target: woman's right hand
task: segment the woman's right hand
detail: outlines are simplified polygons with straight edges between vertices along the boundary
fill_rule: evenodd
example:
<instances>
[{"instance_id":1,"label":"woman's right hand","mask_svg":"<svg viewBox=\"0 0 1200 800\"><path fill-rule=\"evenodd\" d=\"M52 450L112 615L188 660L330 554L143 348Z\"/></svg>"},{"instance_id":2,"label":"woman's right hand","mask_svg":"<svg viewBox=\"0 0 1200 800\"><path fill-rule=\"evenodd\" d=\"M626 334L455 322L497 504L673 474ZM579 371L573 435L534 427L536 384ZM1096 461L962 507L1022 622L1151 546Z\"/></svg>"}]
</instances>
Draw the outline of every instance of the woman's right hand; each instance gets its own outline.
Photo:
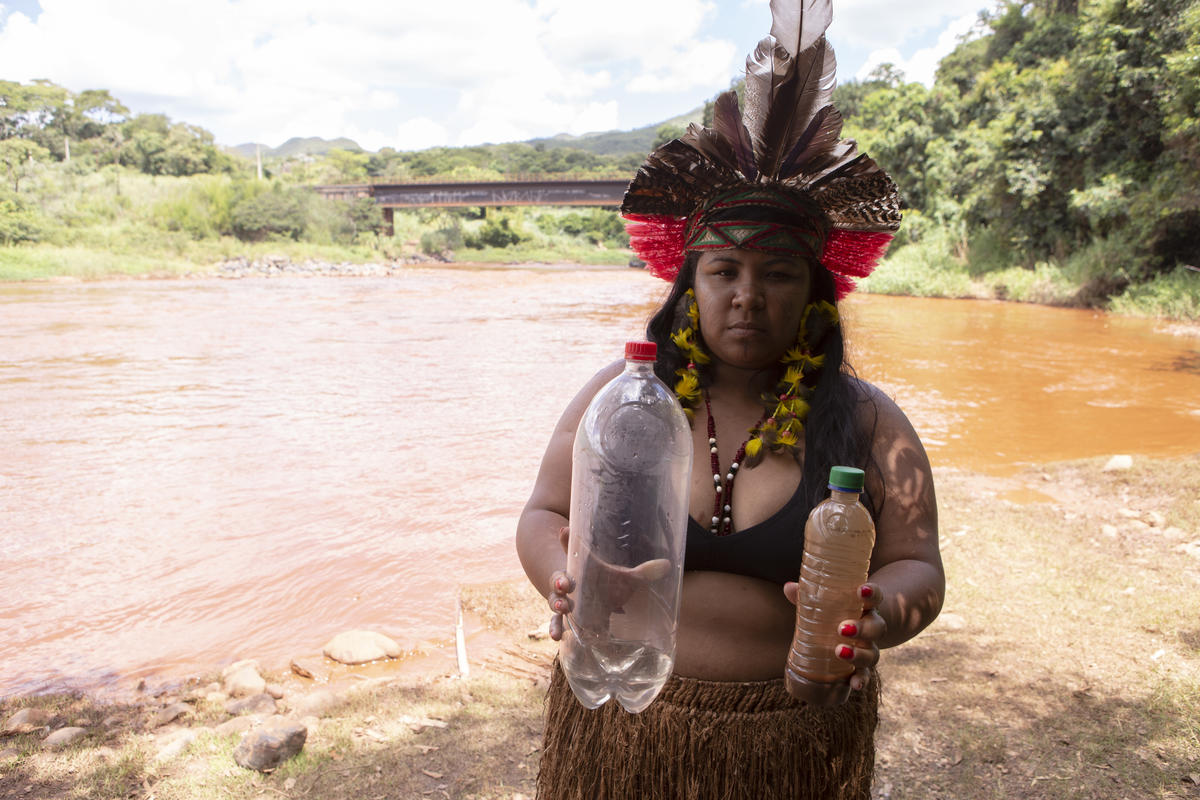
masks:
<instances>
[{"instance_id":1,"label":"woman's right hand","mask_svg":"<svg viewBox=\"0 0 1200 800\"><path fill-rule=\"evenodd\" d=\"M622 607L631 596L667 575L671 570L670 560L663 558L652 559L633 567L618 566L593 558L591 575L593 608L603 610L604 614L623 613ZM549 636L556 641L560 641L564 630L564 616L574 611L574 603L569 594L576 590L575 579L563 570L556 570L550 577L551 590L547 597L552 616L549 627ZM569 546L569 526L560 528L560 542L565 554Z\"/></svg>"},{"instance_id":2,"label":"woman's right hand","mask_svg":"<svg viewBox=\"0 0 1200 800\"><path fill-rule=\"evenodd\" d=\"M549 635L551 639L557 641L561 640L564 628L564 616L571 611L572 601L567 595L574 590L574 582L564 571L556 571L551 578L552 589L548 597L549 604L553 614L549 626Z\"/></svg>"},{"instance_id":3,"label":"woman's right hand","mask_svg":"<svg viewBox=\"0 0 1200 800\"><path fill-rule=\"evenodd\" d=\"M551 590L548 596L548 603L553 615L549 625L549 635L552 640L560 641L563 633L564 616L572 610L572 602L568 595L575 590L574 581L565 571L557 570L551 576ZM569 526L562 526L559 531L560 543L565 554L567 552L569 540Z\"/></svg>"}]
</instances>

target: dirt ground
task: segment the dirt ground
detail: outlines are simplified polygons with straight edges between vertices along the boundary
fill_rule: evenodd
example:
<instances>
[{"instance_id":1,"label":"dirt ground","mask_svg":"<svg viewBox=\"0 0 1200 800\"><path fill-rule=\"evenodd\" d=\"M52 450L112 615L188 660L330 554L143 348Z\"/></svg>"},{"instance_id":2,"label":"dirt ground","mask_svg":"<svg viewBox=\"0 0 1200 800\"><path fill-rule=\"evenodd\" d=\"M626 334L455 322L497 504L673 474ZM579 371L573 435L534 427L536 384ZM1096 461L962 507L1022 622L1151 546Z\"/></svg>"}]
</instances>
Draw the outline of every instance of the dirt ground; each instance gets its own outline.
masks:
<instances>
[{"instance_id":1,"label":"dirt ground","mask_svg":"<svg viewBox=\"0 0 1200 800\"><path fill-rule=\"evenodd\" d=\"M874 795L879 800L1200 798L1200 617L1193 608L1200 582L1200 460L1199 456L1160 460L1136 459L1130 469L1105 471L1105 460L1046 465L1003 477L957 472L937 473L947 593L943 615L917 639L882 655L883 694ZM541 701L555 644L532 634L546 623L544 604L525 583L466 587L468 676L460 675L452 643L398 667L339 674L324 685L293 675L273 676L286 690L283 703L293 707L323 688L333 699L312 722L304 751L268 775L239 768L230 757L241 734L220 734L215 727L229 717L219 705L205 699L202 680L171 693L103 706L82 697L11 698L0 703L0 723L25 706L43 708L50 716L42 730L0 738L0 798L341 798L363 800L434 797L509 800L531 798L540 750ZM63 750L48 750L42 741L48 730L83 723L88 734ZM154 727L153 714L177 700L189 704L192 712L170 725Z\"/></svg>"}]
</instances>

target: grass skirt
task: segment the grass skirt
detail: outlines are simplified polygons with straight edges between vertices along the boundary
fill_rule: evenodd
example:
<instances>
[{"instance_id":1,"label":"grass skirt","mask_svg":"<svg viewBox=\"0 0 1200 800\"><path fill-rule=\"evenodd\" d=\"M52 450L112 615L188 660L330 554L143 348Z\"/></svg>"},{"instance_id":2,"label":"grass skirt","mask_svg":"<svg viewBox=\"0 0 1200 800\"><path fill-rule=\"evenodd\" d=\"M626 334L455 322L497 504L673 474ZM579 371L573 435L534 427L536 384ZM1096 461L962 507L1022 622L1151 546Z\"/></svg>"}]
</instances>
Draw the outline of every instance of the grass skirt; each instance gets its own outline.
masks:
<instances>
[{"instance_id":1,"label":"grass skirt","mask_svg":"<svg viewBox=\"0 0 1200 800\"><path fill-rule=\"evenodd\" d=\"M614 699L594 711L585 709L575 698L557 661L546 701L544 745L537 782L537 800L624 800L632 798L714 800L788 798L792 800L870 800L878 703L878 678L874 675L865 691L854 692L844 705L831 709L809 708L786 693L783 679L752 682L721 682L672 677L656 700L641 714L626 713Z\"/></svg>"}]
</instances>

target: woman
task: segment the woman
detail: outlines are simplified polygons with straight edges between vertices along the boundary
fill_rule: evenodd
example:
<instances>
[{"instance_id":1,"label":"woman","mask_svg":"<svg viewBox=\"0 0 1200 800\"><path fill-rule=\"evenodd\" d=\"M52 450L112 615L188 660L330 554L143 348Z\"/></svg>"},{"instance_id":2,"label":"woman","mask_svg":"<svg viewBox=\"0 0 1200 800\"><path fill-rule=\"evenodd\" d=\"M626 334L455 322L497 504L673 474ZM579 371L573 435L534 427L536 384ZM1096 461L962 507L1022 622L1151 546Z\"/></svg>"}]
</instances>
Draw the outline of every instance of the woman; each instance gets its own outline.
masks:
<instances>
[{"instance_id":1,"label":"woman","mask_svg":"<svg viewBox=\"0 0 1200 800\"><path fill-rule=\"evenodd\" d=\"M674 674L650 708L632 716L611 702L592 712L575 703L557 666L547 703L546 740L538 782L539 798L753 797L869 798L878 685L873 676L880 649L907 641L931 622L940 609L945 585L937 543L936 507L930 466L912 426L890 398L845 370L836 302L872 267L899 220L895 187L874 163L837 138L841 122L827 100L832 88L832 56L824 39L829 5L809 2L802 16L791 4L774 0L772 34L748 60L746 127L732 92L718 99L713 130L695 128L652 154L631 185L623 206L634 247L655 274L673 280L671 292L647 328L660 351L656 371L676 392L693 421L694 464L689 497L690 516ZM862 587L863 616L839 624L837 655L853 663L851 700L832 710L810 708L786 695L782 678L793 631L804 522L811 507L828 495L826 480L831 465L858 465L868 474L864 497L877 525L869 582ZM551 637L562 636L562 615L571 611L573 583L565 570L573 438L585 408L597 391L623 368L618 362L598 372L567 407L547 448L534 489L518 526L517 547L528 577L551 604Z\"/></svg>"}]
</instances>

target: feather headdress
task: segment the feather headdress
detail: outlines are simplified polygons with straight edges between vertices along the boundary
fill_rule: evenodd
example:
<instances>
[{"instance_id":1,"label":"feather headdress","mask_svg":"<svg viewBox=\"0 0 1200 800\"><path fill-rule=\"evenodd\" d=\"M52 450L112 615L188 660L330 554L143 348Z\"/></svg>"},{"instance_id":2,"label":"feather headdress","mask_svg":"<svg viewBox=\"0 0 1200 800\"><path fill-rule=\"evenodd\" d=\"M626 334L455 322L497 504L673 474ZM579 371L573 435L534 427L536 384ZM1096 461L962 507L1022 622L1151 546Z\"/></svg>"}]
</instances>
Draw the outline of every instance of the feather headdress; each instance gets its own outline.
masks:
<instances>
[{"instance_id":1,"label":"feather headdress","mask_svg":"<svg viewBox=\"0 0 1200 800\"><path fill-rule=\"evenodd\" d=\"M694 247L704 213L724 198L774 194L783 201L810 209L823 228L818 260L834 277L839 299L854 288L854 279L867 276L875 267L900 223L900 203L896 184L871 158L858 152L855 141L841 139L842 116L831 104L837 60L824 34L832 19L832 0L771 0L772 29L747 58L744 111L734 91L723 92L715 101L712 128L691 124L685 134L651 153L630 184L621 207L633 249L655 275L673 281L684 260L685 251Z\"/></svg>"}]
</instances>

